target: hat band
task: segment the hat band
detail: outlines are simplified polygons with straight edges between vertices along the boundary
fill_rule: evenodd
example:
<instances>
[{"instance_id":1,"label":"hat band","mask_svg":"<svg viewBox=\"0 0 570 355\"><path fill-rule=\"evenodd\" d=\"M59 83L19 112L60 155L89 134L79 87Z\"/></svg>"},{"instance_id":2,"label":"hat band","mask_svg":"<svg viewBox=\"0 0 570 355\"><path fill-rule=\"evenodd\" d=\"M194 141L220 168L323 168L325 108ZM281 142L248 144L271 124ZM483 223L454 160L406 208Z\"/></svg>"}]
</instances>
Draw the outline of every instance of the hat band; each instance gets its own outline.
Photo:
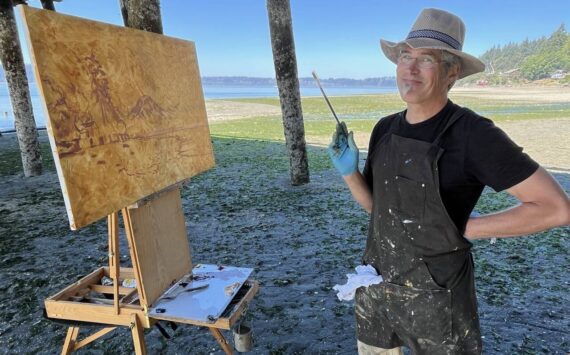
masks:
<instances>
[{"instance_id":1,"label":"hat band","mask_svg":"<svg viewBox=\"0 0 570 355\"><path fill-rule=\"evenodd\" d=\"M432 30L417 30L409 33L406 39L421 38L426 38L435 39L440 41L444 43L457 50L461 50L461 43L460 43L452 37L444 33L438 31Z\"/></svg>"}]
</instances>

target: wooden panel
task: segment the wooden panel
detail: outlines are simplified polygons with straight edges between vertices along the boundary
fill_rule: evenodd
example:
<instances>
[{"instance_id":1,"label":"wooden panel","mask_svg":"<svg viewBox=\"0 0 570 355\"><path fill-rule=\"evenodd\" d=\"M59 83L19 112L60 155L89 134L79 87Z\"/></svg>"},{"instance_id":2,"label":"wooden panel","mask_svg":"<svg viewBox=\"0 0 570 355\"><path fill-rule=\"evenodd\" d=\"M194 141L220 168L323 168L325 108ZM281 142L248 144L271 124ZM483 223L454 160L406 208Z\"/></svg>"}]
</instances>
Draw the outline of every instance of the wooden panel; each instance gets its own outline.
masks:
<instances>
[{"instance_id":1,"label":"wooden panel","mask_svg":"<svg viewBox=\"0 0 570 355\"><path fill-rule=\"evenodd\" d=\"M25 6L20 6L27 30L37 82L45 102L48 131L72 230L80 228L155 192L211 168L214 161L194 44L190 42L142 31L91 21Z\"/></svg>"},{"instance_id":2,"label":"wooden panel","mask_svg":"<svg viewBox=\"0 0 570 355\"><path fill-rule=\"evenodd\" d=\"M160 194L154 199L145 205L129 210L132 227L133 240L132 241L131 252L136 251L136 256L132 257L137 260L141 279L136 281L142 285L142 299L147 305L151 305L165 290L192 270L191 255L182 207L179 189L175 188Z\"/></svg>"}]
</instances>

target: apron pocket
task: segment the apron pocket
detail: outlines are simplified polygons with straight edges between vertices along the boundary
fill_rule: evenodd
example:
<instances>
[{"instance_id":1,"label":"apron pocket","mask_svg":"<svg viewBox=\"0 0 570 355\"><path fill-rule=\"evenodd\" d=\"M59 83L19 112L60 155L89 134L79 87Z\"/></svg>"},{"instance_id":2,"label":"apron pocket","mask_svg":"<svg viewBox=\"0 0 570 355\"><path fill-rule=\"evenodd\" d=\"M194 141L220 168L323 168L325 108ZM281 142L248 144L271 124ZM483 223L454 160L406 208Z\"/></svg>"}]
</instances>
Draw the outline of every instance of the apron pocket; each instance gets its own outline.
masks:
<instances>
[{"instance_id":1,"label":"apron pocket","mask_svg":"<svg viewBox=\"0 0 570 355\"><path fill-rule=\"evenodd\" d=\"M395 176L395 183L398 193L396 197L396 208L402 220L410 220L410 222L420 222L423 217L424 212L425 198L426 200L425 184L407 178L402 176Z\"/></svg>"},{"instance_id":2,"label":"apron pocket","mask_svg":"<svg viewBox=\"0 0 570 355\"><path fill-rule=\"evenodd\" d=\"M428 266L426 262L422 262L419 267L420 271L424 274L424 278L426 281L426 289L445 290L446 292L448 288L444 285L437 281Z\"/></svg>"},{"instance_id":3,"label":"apron pocket","mask_svg":"<svg viewBox=\"0 0 570 355\"><path fill-rule=\"evenodd\" d=\"M424 339L439 344L450 342L452 331L451 302L451 291L446 289L436 290L426 290L402 286L385 282L382 284L385 289L385 309L387 317L396 329L400 329L405 334L409 334L418 339Z\"/></svg>"}]
</instances>

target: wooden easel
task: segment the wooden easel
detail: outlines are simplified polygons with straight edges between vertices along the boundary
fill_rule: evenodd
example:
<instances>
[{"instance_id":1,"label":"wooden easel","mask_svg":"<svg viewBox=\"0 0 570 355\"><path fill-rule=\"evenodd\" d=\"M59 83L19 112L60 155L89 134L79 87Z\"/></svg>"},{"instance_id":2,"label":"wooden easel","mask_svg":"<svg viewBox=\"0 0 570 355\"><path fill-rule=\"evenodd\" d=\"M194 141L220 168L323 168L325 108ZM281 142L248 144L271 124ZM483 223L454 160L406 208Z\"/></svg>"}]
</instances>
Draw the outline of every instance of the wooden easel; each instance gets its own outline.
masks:
<instances>
[{"instance_id":1,"label":"wooden easel","mask_svg":"<svg viewBox=\"0 0 570 355\"><path fill-rule=\"evenodd\" d=\"M199 320L187 317L161 316L150 311L163 294L191 275L193 268L178 184L215 166L194 44L190 42L126 28L96 22L20 5L29 41L37 83L44 100L48 134L71 228L76 230L107 216L108 225L109 265L99 268L46 300L45 305L47 317L71 322L61 354L67 354L83 347L120 326L130 327L136 354L145 354L144 330L163 320L208 327L227 355L233 352L219 329L230 329L243 313L259 287L257 282L245 278L229 295L223 291L226 309L213 319ZM132 268L120 267L119 248L119 210L121 212L132 264ZM82 323L101 326L100 330L78 340ZM135 279L135 288L122 286L125 279ZM104 284L106 278L112 280L111 284Z\"/></svg>"},{"instance_id":2,"label":"wooden easel","mask_svg":"<svg viewBox=\"0 0 570 355\"><path fill-rule=\"evenodd\" d=\"M61 354L68 354L85 346L120 326L130 327L135 351L136 354L146 354L143 330L154 325L158 321L148 316L149 301L146 297L154 291L145 288L141 264L141 243L150 242L172 243L175 239L163 234L152 240L141 239L134 233L137 215L133 211L141 206L121 209L133 267L129 268L119 268L119 233L118 212L108 216L109 252L109 266L100 268L45 301L48 317L99 324L104 328L87 336L81 340L78 340L80 325L73 325L69 327ZM232 349L219 329L230 330L246 309L259 287L257 281L248 281L245 285L242 293L214 323L206 323L189 320L185 323L208 327L226 354L232 354ZM154 212L161 215L170 213L170 209L164 209L165 204L180 202L178 187L158 195L155 199L148 202L145 208L150 211L155 210L155 205L161 209ZM136 289L119 286L124 279L136 279ZM103 275L113 280L113 286L104 286L100 284ZM93 297L93 293L104 295L109 297ZM139 301L132 302L135 298Z\"/></svg>"}]
</instances>

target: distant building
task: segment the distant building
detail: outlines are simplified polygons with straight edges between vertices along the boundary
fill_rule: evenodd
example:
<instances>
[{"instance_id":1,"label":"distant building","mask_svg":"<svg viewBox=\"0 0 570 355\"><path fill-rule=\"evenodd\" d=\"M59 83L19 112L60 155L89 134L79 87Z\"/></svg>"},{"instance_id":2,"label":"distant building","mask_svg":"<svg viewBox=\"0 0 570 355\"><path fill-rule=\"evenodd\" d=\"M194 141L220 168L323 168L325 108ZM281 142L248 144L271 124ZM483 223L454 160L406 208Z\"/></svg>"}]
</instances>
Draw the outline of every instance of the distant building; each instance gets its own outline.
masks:
<instances>
[{"instance_id":1,"label":"distant building","mask_svg":"<svg viewBox=\"0 0 570 355\"><path fill-rule=\"evenodd\" d=\"M558 70L551 74L551 79L563 79L569 74L562 70Z\"/></svg>"},{"instance_id":2,"label":"distant building","mask_svg":"<svg viewBox=\"0 0 570 355\"><path fill-rule=\"evenodd\" d=\"M521 69L519 68L515 68L504 72L501 72L500 75L505 76L511 76L516 73Z\"/></svg>"}]
</instances>

